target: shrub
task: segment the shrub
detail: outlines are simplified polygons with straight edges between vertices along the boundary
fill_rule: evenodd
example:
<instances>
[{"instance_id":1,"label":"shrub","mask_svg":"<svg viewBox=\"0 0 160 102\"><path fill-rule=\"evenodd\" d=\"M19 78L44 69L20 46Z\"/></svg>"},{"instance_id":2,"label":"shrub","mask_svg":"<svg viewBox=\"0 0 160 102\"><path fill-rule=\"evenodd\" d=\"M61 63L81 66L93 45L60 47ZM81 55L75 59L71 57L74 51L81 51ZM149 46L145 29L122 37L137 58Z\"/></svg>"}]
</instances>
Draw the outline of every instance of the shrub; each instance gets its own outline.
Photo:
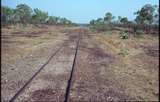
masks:
<instances>
[{"instance_id":1,"label":"shrub","mask_svg":"<svg viewBox=\"0 0 160 102\"><path fill-rule=\"evenodd\" d=\"M125 48L123 48L123 50L122 48L118 54L123 56L124 57L129 54L129 49Z\"/></svg>"},{"instance_id":2,"label":"shrub","mask_svg":"<svg viewBox=\"0 0 160 102\"><path fill-rule=\"evenodd\" d=\"M129 37L129 36L128 32L120 32L120 38L123 39L128 39Z\"/></svg>"},{"instance_id":3,"label":"shrub","mask_svg":"<svg viewBox=\"0 0 160 102\"><path fill-rule=\"evenodd\" d=\"M90 28L92 31L99 31L97 32L109 31L113 29L113 26L111 25L106 24L102 23L98 23L98 24L91 25Z\"/></svg>"}]
</instances>

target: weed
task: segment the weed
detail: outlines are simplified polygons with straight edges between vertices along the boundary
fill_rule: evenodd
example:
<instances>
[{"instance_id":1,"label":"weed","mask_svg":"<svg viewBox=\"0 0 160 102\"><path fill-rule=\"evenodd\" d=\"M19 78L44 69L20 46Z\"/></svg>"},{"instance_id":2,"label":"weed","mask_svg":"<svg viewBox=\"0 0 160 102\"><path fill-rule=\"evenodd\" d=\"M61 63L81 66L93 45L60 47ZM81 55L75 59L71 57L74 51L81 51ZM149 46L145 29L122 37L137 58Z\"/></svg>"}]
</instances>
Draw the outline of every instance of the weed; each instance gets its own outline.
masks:
<instances>
[{"instance_id":1,"label":"weed","mask_svg":"<svg viewBox=\"0 0 160 102\"><path fill-rule=\"evenodd\" d=\"M128 39L129 37L129 36L128 32L120 32L120 38L123 39Z\"/></svg>"},{"instance_id":2,"label":"weed","mask_svg":"<svg viewBox=\"0 0 160 102\"><path fill-rule=\"evenodd\" d=\"M118 54L118 55L122 55L124 57L129 54L129 49L127 48L122 48Z\"/></svg>"}]
</instances>

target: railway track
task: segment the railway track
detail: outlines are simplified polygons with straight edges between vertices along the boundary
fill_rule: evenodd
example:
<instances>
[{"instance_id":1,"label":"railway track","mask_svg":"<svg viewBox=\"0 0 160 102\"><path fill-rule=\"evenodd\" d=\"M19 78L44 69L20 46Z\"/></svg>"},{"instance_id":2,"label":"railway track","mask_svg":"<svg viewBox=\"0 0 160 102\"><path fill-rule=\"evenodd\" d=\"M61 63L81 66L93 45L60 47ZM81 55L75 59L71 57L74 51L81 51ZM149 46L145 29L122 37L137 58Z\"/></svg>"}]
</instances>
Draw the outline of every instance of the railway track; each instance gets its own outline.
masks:
<instances>
[{"instance_id":1,"label":"railway track","mask_svg":"<svg viewBox=\"0 0 160 102\"><path fill-rule=\"evenodd\" d=\"M66 90L65 98L64 102L68 102L69 95L70 91L71 83L72 83L72 79L74 71L76 60L79 46L80 40L80 32L79 35L76 47L76 52L75 53L73 62L71 71L70 76L68 82L68 84Z\"/></svg>"},{"instance_id":2,"label":"railway track","mask_svg":"<svg viewBox=\"0 0 160 102\"><path fill-rule=\"evenodd\" d=\"M45 64L43 64L35 74L26 82L22 88L20 88L20 90L13 96L9 102L14 102L14 101L26 87L28 85L30 84L28 83L32 83L31 82L40 72L49 62L60 50L63 46L63 45L57 49L50 57Z\"/></svg>"},{"instance_id":3,"label":"railway track","mask_svg":"<svg viewBox=\"0 0 160 102\"><path fill-rule=\"evenodd\" d=\"M24 86L20 88L9 101L10 102L14 102L19 95L20 97L20 95L25 89L33 80L44 68L51 60L52 58L53 60L53 58L65 45L67 41L65 41L51 56L49 58L39 69L27 82L23 85ZM67 102L68 100L70 89L71 84L74 70L75 63L78 50L80 39L80 32L78 35L78 39L76 43L76 47L75 51L76 49L74 56L74 58L71 71L70 74L70 75L67 86L65 94L65 97L64 102Z\"/></svg>"}]
</instances>

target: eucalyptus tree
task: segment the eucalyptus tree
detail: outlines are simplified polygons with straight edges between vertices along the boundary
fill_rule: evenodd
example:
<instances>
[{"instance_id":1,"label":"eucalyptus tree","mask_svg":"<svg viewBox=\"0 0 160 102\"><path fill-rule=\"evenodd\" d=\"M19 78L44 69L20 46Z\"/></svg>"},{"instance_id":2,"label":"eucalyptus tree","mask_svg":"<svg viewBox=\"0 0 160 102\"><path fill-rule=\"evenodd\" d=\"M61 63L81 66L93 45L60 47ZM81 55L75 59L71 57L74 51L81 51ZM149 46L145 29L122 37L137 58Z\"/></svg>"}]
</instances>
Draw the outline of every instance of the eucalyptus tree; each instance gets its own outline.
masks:
<instances>
[{"instance_id":1,"label":"eucalyptus tree","mask_svg":"<svg viewBox=\"0 0 160 102\"><path fill-rule=\"evenodd\" d=\"M135 20L137 23L140 29L142 29L148 33L150 32L152 27L153 27L154 21L156 21L156 17L157 18L158 18L158 14L157 16L158 13L156 13L157 9L156 11L157 6L155 5L148 4L144 5L142 8L133 14L137 15L136 19ZM159 21L159 19L157 19L157 21Z\"/></svg>"},{"instance_id":2,"label":"eucalyptus tree","mask_svg":"<svg viewBox=\"0 0 160 102\"><path fill-rule=\"evenodd\" d=\"M159 25L159 7L156 5L154 5L155 9L153 20L153 24L158 25Z\"/></svg>"},{"instance_id":3,"label":"eucalyptus tree","mask_svg":"<svg viewBox=\"0 0 160 102\"><path fill-rule=\"evenodd\" d=\"M73 23L69 20L65 18L59 18L59 23L62 24L70 24Z\"/></svg>"},{"instance_id":4,"label":"eucalyptus tree","mask_svg":"<svg viewBox=\"0 0 160 102\"><path fill-rule=\"evenodd\" d=\"M95 20L94 19L90 21L90 25L94 25L95 24Z\"/></svg>"},{"instance_id":5,"label":"eucalyptus tree","mask_svg":"<svg viewBox=\"0 0 160 102\"><path fill-rule=\"evenodd\" d=\"M138 23L136 24L150 24L150 26L153 22L155 12L156 8L156 6L155 5L147 4L146 5L145 4L142 8L133 14L137 15L136 19L134 20Z\"/></svg>"},{"instance_id":6,"label":"eucalyptus tree","mask_svg":"<svg viewBox=\"0 0 160 102\"><path fill-rule=\"evenodd\" d=\"M16 6L15 12L15 16L20 19L20 22L24 24L29 23L30 23L32 15L32 10L28 5L24 4L20 4Z\"/></svg>"},{"instance_id":7,"label":"eucalyptus tree","mask_svg":"<svg viewBox=\"0 0 160 102\"><path fill-rule=\"evenodd\" d=\"M47 24L58 24L59 17L53 16L48 16L47 20Z\"/></svg>"},{"instance_id":8,"label":"eucalyptus tree","mask_svg":"<svg viewBox=\"0 0 160 102\"><path fill-rule=\"evenodd\" d=\"M104 21L106 23L111 23L114 18L116 18L111 14L113 13L108 12L105 14Z\"/></svg>"},{"instance_id":9,"label":"eucalyptus tree","mask_svg":"<svg viewBox=\"0 0 160 102\"><path fill-rule=\"evenodd\" d=\"M126 17L122 17L120 21L121 23L125 25L126 24L128 23L128 18Z\"/></svg>"},{"instance_id":10,"label":"eucalyptus tree","mask_svg":"<svg viewBox=\"0 0 160 102\"><path fill-rule=\"evenodd\" d=\"M118 23L122 23L120 22L122 18L121 16L120 16L118 16Z\"/></svg>"},{"instance_id":11,"label":"eucalyptus tree","mask_svg":"<svg viewBox=\"0 0 160 102\"><path fill-rule=\"evenodd\" d=\"M38 24L45 24L47 22L48 14L49 13L39 10L41 9L36 8L36 10L35 8L32 16L32 22Z\"/></svg>"},{"instance_id":12,"label":"eucalyptus tree","mask_svg":"<svg viewBox=\"0 0 160 102\"><path fill-rule=\"evenodd\" d=\"M102 18L98 18L96 21L96 22L102 24L100 23L104 23L104 19Z\"/></svg>"},{"instance_id":13,"label":"eucalyptus tree","mask_svg":"<svg viewBox=\"0 0 160 102\"><path fill-rule=\"evenodd\" d=\"M5 6L2 6L1 9L1 16L2 22L7 23L12 23L12 19L13 21L12 17L13 18L14 11L15 10Z\"/></svg>"}]
</instances>

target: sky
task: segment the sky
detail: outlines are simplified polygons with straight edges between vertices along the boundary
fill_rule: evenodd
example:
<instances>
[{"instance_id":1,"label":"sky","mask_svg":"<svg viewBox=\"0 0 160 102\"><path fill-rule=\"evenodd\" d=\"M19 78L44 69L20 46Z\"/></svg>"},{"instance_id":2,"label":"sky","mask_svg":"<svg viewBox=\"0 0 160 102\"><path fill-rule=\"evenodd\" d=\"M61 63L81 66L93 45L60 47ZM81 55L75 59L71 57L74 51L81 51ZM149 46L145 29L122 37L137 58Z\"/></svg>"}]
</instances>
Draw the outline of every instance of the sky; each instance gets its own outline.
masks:
<instances>
[{"instance_id":1,"label":"sky","mask_svg":"<svg viewBox=\"0 0 160 102\"><path fill-rule=\"evenodd\" d=\"M2 5L14 8L16 7L16 5L24 3L31 7L32 9L34 8L38 8L42 10L43 11L47 11L49 15L55 16L64 17L76 23L89 23L90 20L95 19L102 17L104 17L105 13L110 12L117 18L118 16L127 17L128 17L129 20L134 20L135 16L133 13L140 9L140 8L146 4L158 5L159 4L159 0L1 0Z\"/></svg>"}]
</instances>

